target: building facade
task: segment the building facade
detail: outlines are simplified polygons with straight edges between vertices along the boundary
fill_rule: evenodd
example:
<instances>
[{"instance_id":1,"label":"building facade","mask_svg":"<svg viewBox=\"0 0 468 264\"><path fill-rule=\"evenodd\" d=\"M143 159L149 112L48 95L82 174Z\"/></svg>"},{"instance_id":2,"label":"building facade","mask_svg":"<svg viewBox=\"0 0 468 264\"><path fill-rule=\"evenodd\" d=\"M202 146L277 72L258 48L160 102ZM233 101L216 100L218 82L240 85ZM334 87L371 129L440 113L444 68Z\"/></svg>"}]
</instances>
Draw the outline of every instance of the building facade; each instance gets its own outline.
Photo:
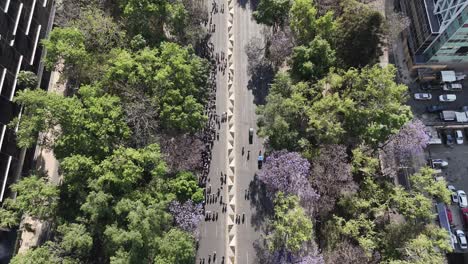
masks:
<instances>
[{"instance_id":1,"label":"building facade","mask_svg":"<svg viewBox=\"0 0 468 264\"><path fill-rule=\"evenodd\" d=\"M40 86L46 87L48 83L47 74L43 74L43 66L41 58L44 54L40 41L47 36L51 28L54 12L54 0L0 0L0 203L10 195L8 186L12 184L21 174L31 168L33 150L21 150L16 146L15 133L15 126L6 126L16 117L21 117L23 109L13 102L19 88L17 84L17 77L20 71L30 71L36 73L40 81Z\"/></svg>"},{"instance_id":2,"label":"building facade","mask_svg":"<svg viewBox=\"0 0 468 264\"><path fill-rule=\"evenodd\" d=\"M445 64L464 63L468 62L468 0L400 0L400 6L402 11L407 15L411 22L410 26L406 31L405 40L409 54L412 59L413 64Z\"/></svg>"}]
</instances>

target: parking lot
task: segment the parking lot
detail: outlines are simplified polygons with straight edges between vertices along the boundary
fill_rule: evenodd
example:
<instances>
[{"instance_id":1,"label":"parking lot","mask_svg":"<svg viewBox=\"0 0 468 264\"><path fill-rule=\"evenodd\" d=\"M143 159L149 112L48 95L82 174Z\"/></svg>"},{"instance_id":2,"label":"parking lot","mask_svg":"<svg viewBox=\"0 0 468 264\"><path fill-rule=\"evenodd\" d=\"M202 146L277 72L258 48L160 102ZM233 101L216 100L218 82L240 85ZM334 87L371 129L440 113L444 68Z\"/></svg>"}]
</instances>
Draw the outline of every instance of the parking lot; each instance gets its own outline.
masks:
<instances>
[{"instance_id":1,"label":"parking lot","mask_svg":"<svg viewBox=\"0 0 468 264\"><path fill-rule=\"evenodd\" d=\"M442 144L432 145L428 146L425 159L442 159L448 162L448 167L443 169L440 175L444 177L449 184L454 186L458 190L463 190L468 193L468 123L446 122L441 120L438 113L430 113L426 111L427 106L442 105L446 106L448 110L461 111L462 106L468 106L468 78L461 82L463 85L463 90L458 92L447 92L442 90L442 88L435 90L422 90L419 83L413 83L409 86L410 90L410 98L408 103L411 107L415 116L424 122L428 126L434 127L442 140ZM458 229L468 231L465 227L464 221L458 204L447 205L452 214L452 222L451 227L452 231ZM458 98L453 102L439 102L439 96L443 94L455 94ZM430 93L433 99L425 101L414 100L414 93ZM455 137L455 130L461 130L464 138L462 144L457 144ZM453 144L447 144L447 135L451 135L453 139ZM456 245L456 252L468 252L468 250L462 250Z\"/></svg>"}]
</instances>

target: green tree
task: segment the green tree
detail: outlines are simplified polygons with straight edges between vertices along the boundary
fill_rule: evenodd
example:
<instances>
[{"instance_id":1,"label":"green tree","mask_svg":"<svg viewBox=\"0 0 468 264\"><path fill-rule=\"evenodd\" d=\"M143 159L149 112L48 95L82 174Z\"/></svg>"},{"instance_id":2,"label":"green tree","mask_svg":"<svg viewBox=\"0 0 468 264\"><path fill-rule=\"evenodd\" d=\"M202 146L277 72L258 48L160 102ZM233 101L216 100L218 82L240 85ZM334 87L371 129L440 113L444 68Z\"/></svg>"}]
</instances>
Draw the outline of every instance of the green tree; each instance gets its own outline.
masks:
<instances>
[{"instance_id":1,"label":"green tree","mask_svg":"<svg viewBox=\"0 0 468 264\"><path fill-rule=\"evenodd\" d=\"M257 108L257 112L260 116L258 120L259 129L258 134L262 137L267 138L268 144L274 149L280 150L283 149L294 150L298 148L304 120L304 106L307 100L299 94L295 92L301 86L306 86L307 84L301 84L293 85L289 75L284 73L278 73L270 87L270 91L266 99L267 103Z\"/></svg>"},{"instance_id":2,"label":"green tree","mask_svg":"<svg viewBox=\"0 0 468 264\"><path fill-rule=\"evenodd\" d=\"M283 250L284 249L290 252L297 253L305 243L312 240L312 223L308 216L306 215L304 209L299 204L299 198L296 196L287 196L283 193L279 192L275 199L274 217L268 225L271 232L267 235L266 239L270 252Z\"/></svg>"},{"instance_id":3,"label":"green tree","mask_svg":"<svg viewBox=\"0 0 468 264\"><path fill-rule=\"evenodd\" d=\"M306 46L299 46L294 48L291 60L291 74L295 77L300 80L316 80L321 78L328 73L329 68L334 65L335 59L335 52L330 46L328 42L320 37L316 37Z\"/></svg>"},{"instance_id":4,"label":"green tree","mask_svg":"<svg viewBox=\"0 0 468 264\"><path fill-rule=\"evenodd\" d=\"M30 71L20 71L18 74L18 83L17 81L18 86L22 89L28 88L29 89L33 89L37 87L38 85L38 78L36 74Z\"/></svg>"},{"instance_id":5,"label":"green tree","mask_svg":"<svg viewBox=\"0 0 468 264\"><path fill-rule=\"evenodd\" d=\"M392 264L408 264L412 263L417 264L433 264L444 263L446 259L445 252L451 252L452 249L449 243L450 239L448 232L446 230L434 225L427 225L424 231L415 238L410 240L400 249L403 255L403 260L393 260L388 262Z\"/></svg>"},{"instance_id":6,"label":"green tree","mask_svg":"<svg viewBox=\"0 0 468 264\"><path fill-rule=\"evenodd\" d=\"M167 168L162 156L158 145L153 144L142 149L122 148L116 149L113 154L109 156L98 165L93 170L98 177L92 180L90 184L95 191L103 191L118 197L123 195L129 193L139 186L147 184L153 179L161 178L165 175Z\"/></svg>"},{"instance_id":7,"label":"green tree","mask_svg":"<svg viewBox=\"0 0 468 264\"><path fill-rule=\"evenodd\" d=\"M393 193L390 198L394 207L403 215L410 220L429 220L434 217L434 213L432 211L433 205L431 199L427 197L420 193L415 192L411 193L408 192L401 187L395 187Z\"/></svg>"},{"instance_id":8,"label":"green tree","mask_svg":"<svg viewBox=\"0 0 468 264\"><path fill-rule=\"evenodd\" d=\"M434 177L435 171L428 167L422 167L418 172L410 176L410 180L413 189L418 190L419 192L427 194L434 197L447 204L450 204L451 198L451 191L447 187L447 182L444 180L435 180Z\"/></svg>"},{"instance_id":9,"label":"green tree","mask_svg":"<svg viewBox=\"0 0 468 264\"><path fill-rule=\"evenodd\" d=\"M93 244L93 238L88 232L85 226L82 224L71 223L73 224L65 224L58 227L58 232L61 236L60 247L69 255L80 257L88 257Z\"/></svg>"},{"instance_id":10,"label":"green tree","mask_svg":"<svg viewBox=\"0 0 468 264\"><path fill-rule=\"evenodd\" d=\"M18 147L29 147L36 143L36 137L39 132L51 132L51 138L43 137L39 143L51 147L54 151L55 156L60 160L68 156L78 154L101 159L108 154L125 139L129 137L129 129L123 119L123 114L118 97L104 94L100 88L92 86L83 86L76 96L66 98L54 93L48 93L40 89L20 91L15 101L26 107L27 113L21 120L18 133ZM16 125L18 119L14 119L10 125Z\"/></svg>"},{"instance_id":11,"label":"green tree","mask_svg":"<svg viewBox=\"0 0 468 264\"><path fill-rule=\"evenodd\" d=\"M91 53L94 57L102 55L107 55L111 49L121 47L125 44L126 32L122 30L120 25L115 22L112 18L104 13L101 9L93 7L94 8L88 8L79 14L79 17L69 23L69 27L79 29L79 30L83 36L83 42L87 52Z\"/></svg>"},{"instance_id":12,"label":"green tree","mask_svg":"<svg viewBox=\"0 0 468 264\"><path fill-rule=\"evenodd\" d=\"M104 234L107 239L106 247L111 257L118 251L126 253L128 263L140 263L144 262L153 263L158 259L159 247L158 238L163 236L164 230L169 226L172 219L171 215L165 211L165 206L159 203L147 204L140 200L133 201L129 199L123 199L118 202L114 208L117 217L115 222L106 226Z\"/></svg>"},{"instance_id":13,"label":"green tree","mask_svg":"<svg viewBox=\"0 0 468 264\"><path fill-rule=\"evenodd\" d=\"M258 5L256 9L253 13L253 16L258 23L262 23L268 25L268 26L281 27L285 26L288 18L288 13L292 5L291 0L261 0Z\"/></svg>"},{"instance_id":14,"label":"green tree","mask_svg":"<svg viewBox=\"0 0 468 264\"><path fill-rule=\"evenodd\" d=\"M35 176L29 176L12 185L11 190L17 193L16 199L7 198L4 202L4 208L17 213L11 213L3 212L8 218L1 221L10 222L8 226L12 226L14 216L21 217L21 215L26 214L32 217L42 220L49 220L55 217L56 210L59 197L59 192L57 187L48 183L42 178ZM17 223L19 223L19 218L17 218Z\"/></svg>"},{"instance_id":15,"label":"green tree","mask_svg":"<svg viewBox=\"0 0 468 264\"><path fill-rule=\"evenodd\" d=\"M166 37L164 32L165 28L170 30L169 34L176 34L186 26L187 20L187 12L181 1L157 0L146 0L142 1L138 0L119 0L119 5L122 11L123 16L126 20L126 24L129 31L133 35L141 34L146 39L153 45L157 44Z\"/></svg>"},{"instance_id":16,"label":"green tree","mask_svg":"<svg viewBox=\"0 0 468 264\"><path fill-rule=\"evenodd\" d=\"M187 171L179 172L174 179L169 180L169 185L172 193L173 193L177 196L178 200L185 201L190 199L197 203L201 202L204 198L203 191L198 185L198 183L193 173Z\"/></svg>"},{"instance_id":17,"label":"green tree","mask_svg":"<svg viewBox=\"0 0 468 264\"><path fill-rule=\"evenodd\" d=\"M342 218L335 216L334 219L337 223L340 229L340 232L356 240L369 256L370 256L374 249L376 249L378 245L378 237L376 237L375 223L364 214L361 214L357 217L346 221Z\"/></svg>"},{"instance_id":18,"label":"green tree","mask_svg":"<svg viewBox=\"0 0 468 264\"><path fill-rule=\"evenodd\" d=\"M63 60L67 67L77 67L85 62L89 59L89 55L85 47L85 36L77 27L69 27L61 28L54 28L50 34L48 39L41 41L47 50L47 55L45 61L45 65L48 70L52 70L59 61Z\"/></svg>"},{"instance_id":19,"label":"green tree","mask_svg":"<svg viewBox=\"0 0 468 264\"><path fill-rule=\"evenodd\" d=\"M157 264L190 264L195 262L195 258L196 254L195 249L193 246L195 241L193 237L186 232L173 228L163 235L159 243L160 244L158 257L155 262Z\"/></svg>"},{"instance_id":20,"label":"green tree","mask_svg":"<svg viewBox=\"0 0 468 264\"><path fill-rule=\"evenodd\" d=\"M337 56L344 68L353 67L362 67L376 63L381 54L382 38L385 32L385 20L381 14L367 5L354 0L348 0L343 3L343 13L338 20L337 31L335 41Z\"/></svg>"},{"instance_id":21,"label":"green tree","mask_svg":"<svg viewBox=\"0 0 468 264\"><path fill-rule=\"evenodd\" d=\"M289 14L290 26L294 34L297 41L301 44L305 44L310 42L318 36L328 41L332 40L337 27L337 23L332 12L328 11L325 15L321 16L318 15L318 11L313 2L308 0L294 0L291 8Z\"/></svg>"},{"instance_id":22,"label":"green tree","mask_svg":"<svg viewBox=\"0 0 468 264\"><path fill-rule=\"evenodd\" d=\"M57 264L62 263L59 257L58 257L46 246L41 246L41 247L34 249L30 249L28 250L24 253L19 254L13 257L10 262L12 264L32 264L30 263L39 264Z\"/></svg>"},{"instance_id":23,"label":"green tree","mask_svg":"<svg viewBox=\"0 0 468 264\"><path fill-rule=\"evenodd\" d=\"M396 84L394 80L396 69L392 66L388 66L384 68L377 65L371 67L367 67L360 70L354 69L350 69L341 75L337 76L333 73L324 80L326 85L322 85L326 93L322 100L326 100L327 96L338 96L343 100L347 101L345 111L337 113L336 118L341 121L343 129L347 132L345 141L349 143L358 143L363 142L371 146L376 147L380 142L384 142L390 135L398 132L401 127L411 119L412 115L409 107L405 105L406 100L407 88L405 85ZM322 112L318 111L317 116ZM333 109L325 109L328 111Z\"/></svg>"},{"instance_id":24,"label":"green tree","mask_svg":"<svg viewBox=\"0 0 468 264\"><path fill-rule=\"evenodd\" d=\"M183 48L174 43L162 43L159 49L144 49L132 54L125 50L116 50L114 58L109 61L109 68L105 77L105 82L110 87L118 87L122 83L126 84L121 91L112 89L111 93L119 93L125 102L126 89L139 89L150 97L159 113L162 126L167 129L183 132L194 132L199 130L204 124L207 118L203 113L203 106L207 98L207 89L208 69L206 61L196 56L192 48Z\"/></svg>"}]
</instances>

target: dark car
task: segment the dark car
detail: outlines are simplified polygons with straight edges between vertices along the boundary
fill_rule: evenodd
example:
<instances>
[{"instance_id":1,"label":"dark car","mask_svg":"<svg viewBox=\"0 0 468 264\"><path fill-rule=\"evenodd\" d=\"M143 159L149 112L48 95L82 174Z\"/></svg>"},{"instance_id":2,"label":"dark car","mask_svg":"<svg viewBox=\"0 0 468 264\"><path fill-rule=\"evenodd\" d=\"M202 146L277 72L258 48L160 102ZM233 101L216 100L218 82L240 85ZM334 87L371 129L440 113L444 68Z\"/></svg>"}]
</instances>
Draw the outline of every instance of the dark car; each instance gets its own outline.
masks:
<instances>
[{"instance_id":1,"label":"dark car","mask_svg":"<svg viewBox=\"0 0 468 264\"><path fill-rule=\"evenodd\" d=\"M453 136L451 134L447 134L446 137L446 144L448 145L452 145L454 142Z\"/></svg>"},{"instance_id":2,"label":"dark car","mask_svg":"<svg viewBox=\"0 0 468 264\"><path fill-rule=\"evenodd\" d=\"M440 85L436 85L431 83L422 83L420 86L422 90L436 90L441 88Z\"/></svg>"},{"instance_id":3,"label":"dark car","mask_svg":"<svg viewBox=\"0 0 468 264\"><path fill-rule=\"evenodd\" d=\"M451 210L447 207L446 208L447 216L450 224L453 224L453 218Z\"/></svg>"},{"instance_id":4,"label":"dark car","mask_svg":"<svg viewBox=\"0 0 468 264\"><path fill-rule=\"evenodd\" d=\"M468 208L461 208L461 212L463 217L465 227L466 226L468 226Z\"/></svg>"},{"instance_id":5,"label":"dark car","mask_svg":"<svg viewBox=\"0 0 468 264\"><path fill-rule=\"evenodd\" d=\"M434 113L446 110L448 109L448 107L444 105L430 105L432 106L427 106L426 108L427 112L432 113Z\"/></svg>"}]
</instances>

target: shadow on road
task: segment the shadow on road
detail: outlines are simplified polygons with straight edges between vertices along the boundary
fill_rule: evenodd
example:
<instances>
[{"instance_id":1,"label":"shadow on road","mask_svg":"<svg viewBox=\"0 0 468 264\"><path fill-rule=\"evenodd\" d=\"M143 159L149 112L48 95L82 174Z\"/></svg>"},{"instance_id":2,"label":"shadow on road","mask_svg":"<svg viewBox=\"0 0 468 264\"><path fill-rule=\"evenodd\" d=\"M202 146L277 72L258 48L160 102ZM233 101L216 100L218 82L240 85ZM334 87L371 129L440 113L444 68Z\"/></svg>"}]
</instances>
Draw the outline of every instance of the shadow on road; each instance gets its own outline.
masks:
<instances>
[{"instance_id":1,"label":"shadow on road","mask_svg":"<svg viewBox=\"0 0 468 264\"><path fill-rule=\"evenodd\" d=\"M253 92L254 98L254 104L259 105L263 105L267 102L265 100L268 93L269 86L272 81L274 77L274 71L271 65L267 63L260 63L254 67L252 67L250 71L251 77L248 83L247 88Z\"/></svg>"},{"instance_id":2,"label":"shadow on road","mask_svg":"<svg viewBox=\"0 0 468 264\"><path fill-rule=\"evenodd\" d=\"M247 4L248 3L249 3L251 11L255 11L257 7L260 0L237 0L238 4L243 8L245 9Z\"/></svg>"},{"instance_id":3,"label":"shadow on road","mask_svg":"<svg viewBox=\"0 0 468 264\"><path fill-rule=\"evenodd\" d=\"M250 183L249 188L250 195L249 197L251 205L255 210L252 216L251 222L253 226L256 231L260 231L264 225L265 221L269 216L273 216L274 212L274 206L271 198L267 194L266 190L263 185L258 179L255 174L254 180Z\"/></svg>"}]
</instances>

